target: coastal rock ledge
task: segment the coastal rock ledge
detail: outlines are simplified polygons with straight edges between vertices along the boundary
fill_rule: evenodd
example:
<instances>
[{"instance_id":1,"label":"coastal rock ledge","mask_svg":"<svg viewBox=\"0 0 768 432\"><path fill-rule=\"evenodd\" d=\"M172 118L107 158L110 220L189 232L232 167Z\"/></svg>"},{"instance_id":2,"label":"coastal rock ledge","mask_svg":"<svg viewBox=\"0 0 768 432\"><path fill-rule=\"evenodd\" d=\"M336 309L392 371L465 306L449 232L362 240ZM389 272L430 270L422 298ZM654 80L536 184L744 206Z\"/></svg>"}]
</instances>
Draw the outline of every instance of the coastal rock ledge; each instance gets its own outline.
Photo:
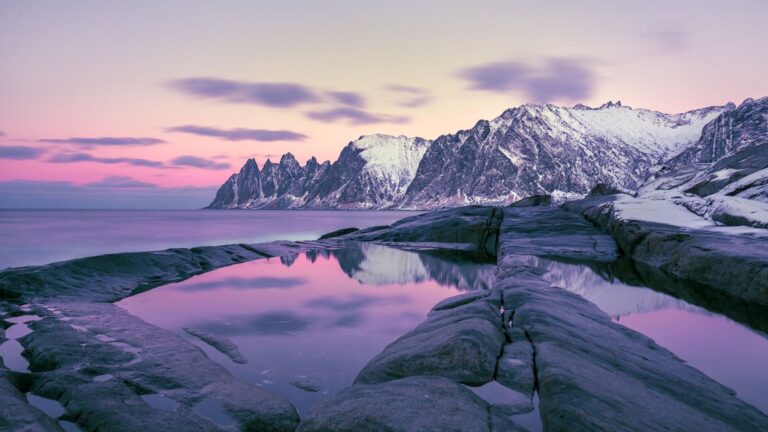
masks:
<instances>
[{"instance_id":1,"label":"coastal rock ledge","mask_svg":"<svg viewBox=\"0 0 768 432\"><path fill-rule=\"evenodd\" d=\"M213 399L235 420L235 429L250 431L419 431L523 431L522 416L536 415L544 431L665 431L672 430L727 431L768 430L768 415L736 397L734 391L695 369L647 337L617 323L590 301L549 282L547 268L536 264L539 258L604 265L627 255L657 280L696 282L695 293L684 296L695 304L709 293L745 307L722 311L742 323L761 322L743 311L762 311L768 294L759 280L745 287L715 276L725 265L751 269L752 275L763 275L768 262L765 253L729 253L722 233L629 221L613 208L616 197L608 194L554 208L546 199L523 206L501 208L476 206L435 212L408 218L388 226L338 231L318 241L223 246L103 256L0 272L0 312L3 318L31 313L42 318L28 323L33 332L19 339L31 373L13 372L0 363L0 430L59 431L61 426L28 403L23 395L28 392L59 401L66 411L60 419L70 421L86 431L182 430L197 431L232 430L193 414L193 406ZM291 402L269 391L241 382L183 337L141 321L109 302L164 284L239 262L339 247L345 242L375 242L410 250L457 251L497 262L495 278L487 289L469 292L439 302L420 325L394 341L366 364L349 387L321 401L301 419ZM153 395L169 398L179 406L173 411L154 409L141 399ZM238 360L238 352L226 341L215 340L216 348ZM727 240L767 250L764 238ZM503 390L512 400L486 398L488 388ZM704 263L715 268L706 272L695 271ZM678 238L672 253L664 245ZM206 334L190 330L197 338L210 339ZM714 258L721 252L727 258L720 263Z\"/></svg>"}]
</instances>

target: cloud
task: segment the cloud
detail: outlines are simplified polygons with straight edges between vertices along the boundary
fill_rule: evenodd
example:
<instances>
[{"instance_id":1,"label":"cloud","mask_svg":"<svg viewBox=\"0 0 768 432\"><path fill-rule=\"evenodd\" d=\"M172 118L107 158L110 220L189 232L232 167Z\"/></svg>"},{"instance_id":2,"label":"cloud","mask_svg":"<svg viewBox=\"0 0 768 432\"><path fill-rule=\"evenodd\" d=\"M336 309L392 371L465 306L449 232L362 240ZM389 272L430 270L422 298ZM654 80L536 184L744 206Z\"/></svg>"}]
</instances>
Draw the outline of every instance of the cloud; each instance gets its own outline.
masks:
<instances>
[{"instance_id":1,"label":"cloud","mask_svg":"<svg viewBox=\"0 0 768 432\"><path fill-rule=\"evenodd\" d=\"M246 289L291 288L305 284L307 280L303 278L285 277L270 277L256 277L252 278L236 277L231 277L210 281L182 284L178 286L179 290L192 292L223 288Z\"/></svg>"},{"instance_id":2,"label":"cloud","mask_svg":"<svg viewBox=\"0 0 768 432\"><path fill-rule=\"evenodd\" d=\"M1 129L0 132L0 136L5 136L5 134Z\"/></svg>"},{"instance_id":3,"label":"cloud","mask_svg":"<svg viewBox=\"0 0 768 432\"><path fill-rule=\"evenodd\" d=\"M519 62L499 62L486 64L465 69L459 72L459 76L470 82L470 88L476 90L503 93L514 92L521 92L532 102L551 102L556 100L571 101L577 101L589 98L593 93L597 80L595 72L587 67L584 61L576 59L554 58L547 60L540 65L531 65Z\"/></svg>"},{"instance_id":4,"label":"cloud","mask_svg":"<svg viewBox=\"0 0 768 432\"><path fill-rule=\"evenodd\" d=\"M160 139L147 137L98 137L94 138L76 137L60 139L41 139L40 142L54 143L73 144L83 146L144 146L160 144L166 142Z\"/></svg>"},{"instance_id":5,"label":"cloud","mask_svg":"<svg viewBox=\"0 0 768 432\"><path fill-rule=\"evenodd\" d=\"M176 158L171 161L172 164L178 166L185 166L208 169L215 170L222 170L231 168L231 165L228 163L216 162L212 160L190 155L184 155Z\"/></svg>"},{"instance_id":6,"label":"cloud","mask_svg":"<svg viewBox=\"0 0 768 432\"><path fill-rule=\"evenodd\" d=\"M23 146L4 146L0 148L0 159L6 159L23 160L36 159L46 152L44 151L46 150L33 147Z\"/></svg>"},{"instance_id":7,"label":"cloud","mask_svg":"<svg viewBox=\"0 0 768 432\"><path fill-rule=\"evenodd\" d=\"M87 153L62 153L53 156L47 161L51 163L67 163L88 162L92 162L108 164L124 164L143 167L161 168L165 166L163 162L138 158L120 157L113 158L97 157Z\"/></svg>"},{"instance_id":8,"label":"cloud","mask_svg":"<svg viewBox=\"0 0 768 432\"><path fill-rule=\"evenodd\" d=\"M273 107L293 107L303 104L317 102L322 100L314 91L300 84L292 83L278 83L246 82L204 77L173 80L169 83L170 87L190 95L202 98L221 100L231 102L258 104Z\"/></svg>"},{"instance_id":9,"label":"cloud","mask_svg":"<svg viewBox=\"0 0 768 432\"><path fill-rule=\"evenodd\" d=\"M85 186L97 188L120 189L149 188L157 187L156 184L140 181L128 176L109 176L99 181L86 184Z\"/></svg>"},{"instance_id":10,"label":"cloud","mask_svg":"<svg viewBox=\"0 0 768 432\"><path fill-rule=\"evenodd\" d=\"M265 142L280 141L300 141L306 139L306 135L292 131L284 130L246 129L242 128L230 129L221 129L210 127L190 125L171 127L166 130L170 132L176 132L192 134L202 136L219 138L231 141L238 141L249 140Z\"/></svg>"},{"instance_id":11,"label":"cloud","mask_svg":"<svg viewBox=\"0 0 768 432\"><path fill-rule=\"evenodd\" d=\"M279 336L280 335L293 335L306 329L312 324L311 320L304 316L291 311L272 311L250 316L232 317L226 321L210 321L206 323L202 323L199 327L207 331L219 334L230 335L250 334Z\"/></svg>"},{"instance_id":12,"label":"cloud","mask_svg":"<svg viewBox=\"0 0 768 432\"><path fill-rule=\"evenodd\" d=\"M314 298L309 300L304 303L305 306L315 308L321 308L339 312L345 312L358 310L373 305L398 304L404 304L409 302L409 298L404 296L382 297L372 296L359 294L355 294L343 298L335 296L327 296Z\"/></svg>"},{"instance_id":13,"label":"cloud","mask_svg":"<svg viewBox=\"0 0 768 432\"><path fill-rule=\"evenodd\" d=\"M691 44L689 34L686 32L676 28L668 28L658 27L642 35L649 40L656 52L667 54L679 54L688 50Z\"/></svg>"},{"instance_id":14,"label":"cloud","mask_svg":"<svg viewBox=\"0 0 768 432\"><path fill-rule=\"evenodd\" d=\"M344 105L356 108L361 108L365 106L365 98L361 94L354 92L332 91L326 93L336 102Z\"/></svg>"},{"instance_id":15,"label":"cloud","mask_svg":"<svg viewBox=\"0 0 768 432\"><path fill-rule=\"evenodd\" d=\"M164 187L158 186L136 187L124 187L130 180L119 181L107 177L103 180L86 185L76 185L70 182L60 181L44 181L14 180L0 182L0 194L3 198L0 202L0 207L5 208L107 209L193 209L205 207L211 201L217 190L217 186L203 187Z\"/></svg>"},{"instance_id":16,"label":"cloud","mask_svg":"<svg viewBox=\"0 0 768 432\"><path fill-rule=\"evenodd\" d=\"M341 107L324 110L312 111L305 114L311 119L323 122L332 123L341 120L348 120L349 123L354 125L384 123L405 123L411 120L409 117L370 113L365 111L354 108Z\"/></svg>"},{"instance_id":17,"label":"cloud","mask_svg":"<svg viewBox=\"0 0 768 432\"><path fill-rule=\"evenodd\" d=\"M409 86L397 85L389 85L384 88L389 91L404 97L404 99L395 103L398 105L404 107L413 108L425 105L432 101L433 98L431 94L427 89Z\"/></svg>"}]
</instances>

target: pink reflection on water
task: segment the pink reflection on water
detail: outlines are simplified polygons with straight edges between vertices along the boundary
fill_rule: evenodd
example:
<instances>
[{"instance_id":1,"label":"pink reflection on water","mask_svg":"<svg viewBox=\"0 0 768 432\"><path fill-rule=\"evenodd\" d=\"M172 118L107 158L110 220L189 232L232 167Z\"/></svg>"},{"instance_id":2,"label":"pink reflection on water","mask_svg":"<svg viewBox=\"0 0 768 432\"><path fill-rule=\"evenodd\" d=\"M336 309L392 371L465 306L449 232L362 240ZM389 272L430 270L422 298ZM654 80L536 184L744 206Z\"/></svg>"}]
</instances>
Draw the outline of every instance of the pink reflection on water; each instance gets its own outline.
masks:
<instances>
[{"instance_id":1,"label":"pink reflection on water","mask_svg":"<svg viewBox=\"0 0 768 432\"><path fill-rule=\"evenodd\" d=\"M653 339L660 345L668 349L691 365L717 381L737 390L739 398L754 405L764 412L768 412L768 369L765 362L768 357L768 338L733 321L722 316L674 308L670 308L649 312L621 317L620 323Z\"/></svg>"},{"instance_id":2,"label":"pink reflection on water","mask_svg":"<svg viewBox=\"0 0 768 432\"><path fill-rule=\"evenodd\" d=\"M442 299L462 293L455 287L437 283L418 254L374 245L365 245L337 255L299 256L289 266L274 258L226 267L176 284L167 285L123 300L117 304L148 322L173 331L189 339L205 350L208 355L245 381L268 388L291 399L303 413L319 400L349 385L364 365L387 345L422 322L431 308ZM236 364L221 353L183 331L186 326L231 339L247 359L247 364ZM290 385L298 378L311 380L321 386L321 392L310 393ZM473 264L468 271L493 273L493 266ZM448 264L453 271L458 267Z\"/></svg>"}]
</instances>

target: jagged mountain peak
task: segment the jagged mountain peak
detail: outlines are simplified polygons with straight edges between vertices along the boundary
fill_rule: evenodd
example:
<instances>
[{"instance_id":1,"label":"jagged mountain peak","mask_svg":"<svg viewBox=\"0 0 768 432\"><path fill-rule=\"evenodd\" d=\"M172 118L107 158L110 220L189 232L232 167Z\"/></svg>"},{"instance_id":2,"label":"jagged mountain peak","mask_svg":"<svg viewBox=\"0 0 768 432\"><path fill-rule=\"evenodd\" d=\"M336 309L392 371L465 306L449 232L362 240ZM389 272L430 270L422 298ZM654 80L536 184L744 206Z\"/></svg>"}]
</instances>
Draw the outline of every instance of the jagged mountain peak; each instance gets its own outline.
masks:
<instances>
[{"instance_id":1,"label":"jagged mountain peak","mask_svg":"<svg viewBox=\"0 0 768 432\"><path fill-rule=\"evenodd\" d=\"M622 105L619 101L610 101L596 108L580 105L565 107L548 104L527 104L507 109L496 118L478 121L473 127L430 140L402 135L373 134L361 136L344 147L336 161L319 164L313 157L302 167L291 153L282 156L279 166L267 160L261 173L251 173L246 168L222 186L212 206L219 208L430 208L481 203L504 203L529 195L552 194L559 198L584 195L595 183L606 183L629 189L636 188L648 175L653 166L697 144L705 124L736 108L733 104L705 108L678 114L670 114Z\"/></svg>"}]
</instances>

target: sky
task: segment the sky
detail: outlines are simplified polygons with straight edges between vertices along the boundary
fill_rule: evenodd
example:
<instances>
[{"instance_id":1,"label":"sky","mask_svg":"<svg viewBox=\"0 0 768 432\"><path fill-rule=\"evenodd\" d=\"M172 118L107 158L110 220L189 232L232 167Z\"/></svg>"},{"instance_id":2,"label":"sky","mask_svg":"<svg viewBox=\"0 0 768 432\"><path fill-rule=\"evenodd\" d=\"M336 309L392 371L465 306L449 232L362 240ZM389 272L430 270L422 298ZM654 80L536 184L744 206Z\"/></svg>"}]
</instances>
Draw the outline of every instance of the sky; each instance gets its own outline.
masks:
<instances>
[{"instance_id":1,"label":"sky","mask_svg":"<svg viewBox=\"0 0 768 432\"><path fill-rule=\"evenodd\" d=\"M526 103L585 104L596 107L608 101L673 113L768 95L768 1L415 1L126 1L56 1L0 0L0 208L199 208L211 201L216 189L250 157L261 165L290 151L302 163L312 156L333 162L346 144L364 134L383 133L431 138L471 127L480 119L494 118L506 109Z\"/></svg>"}]
</instances>

